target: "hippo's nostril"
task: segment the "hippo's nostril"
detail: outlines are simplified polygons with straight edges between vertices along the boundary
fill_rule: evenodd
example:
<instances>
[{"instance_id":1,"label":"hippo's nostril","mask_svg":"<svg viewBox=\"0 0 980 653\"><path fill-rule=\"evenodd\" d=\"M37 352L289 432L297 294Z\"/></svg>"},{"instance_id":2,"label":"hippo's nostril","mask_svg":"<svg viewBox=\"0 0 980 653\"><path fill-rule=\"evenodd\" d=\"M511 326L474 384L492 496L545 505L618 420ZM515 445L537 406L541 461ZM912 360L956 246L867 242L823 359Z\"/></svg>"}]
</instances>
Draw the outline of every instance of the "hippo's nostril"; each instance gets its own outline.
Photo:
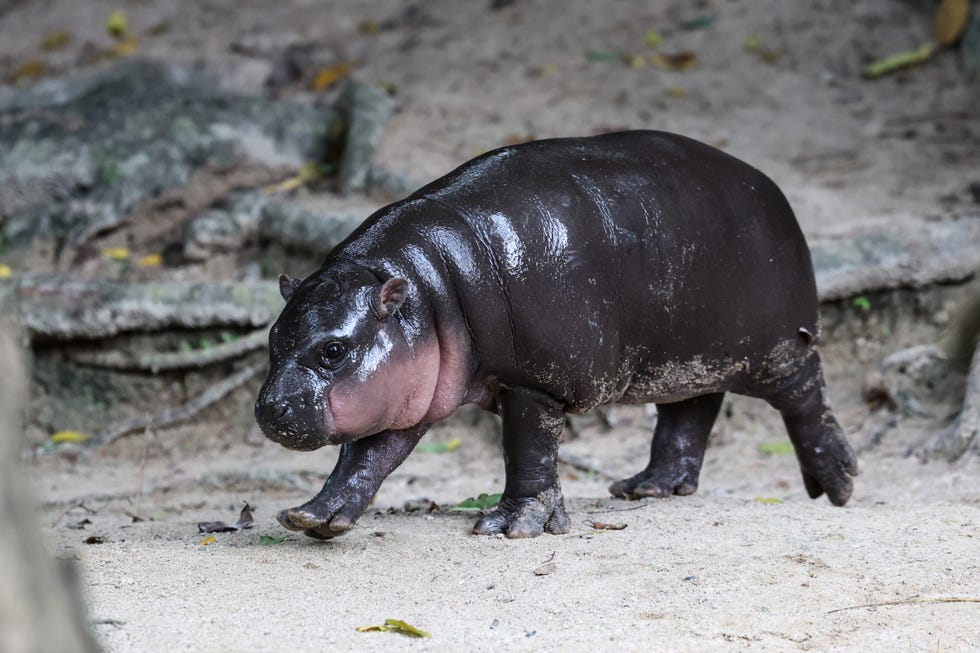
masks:
<instances>
[{"instance_id":1,"label":"hippo's nostril","mask_svg":"<svg viewBox=\"0 0 980 653\"><path fill-rule=\"evenodd\" d=\"M290 405L287 403L277 404L258 401L255 405L255 409L254 413L257 420L261 422L269 423L278 421L285 417L290 411Z\"/></svg>"}]
</instances>

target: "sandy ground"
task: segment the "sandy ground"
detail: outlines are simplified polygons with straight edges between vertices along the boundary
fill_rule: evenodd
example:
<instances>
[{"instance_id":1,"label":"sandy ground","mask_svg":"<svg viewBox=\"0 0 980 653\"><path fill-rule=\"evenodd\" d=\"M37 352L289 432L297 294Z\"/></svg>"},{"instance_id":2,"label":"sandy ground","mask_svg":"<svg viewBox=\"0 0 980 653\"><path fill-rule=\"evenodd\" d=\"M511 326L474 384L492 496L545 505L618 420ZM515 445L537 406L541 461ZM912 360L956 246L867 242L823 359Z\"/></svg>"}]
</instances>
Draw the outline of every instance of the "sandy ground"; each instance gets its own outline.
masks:
<instances>
[{"instance_id":1,"label":"sandy ground","mask_svg":"<svg viewBox=\"0 0 980 653\"><path fill-rule=\"evenodd\" d=\"M414 455L390 477L357 527L343 538L324 543L298 537L277 545L260 545L260 535L284 536L273 515L315 493L336 453L298 454L246 441L249 395L236 394L240 415L208 414L197 424L130 440L90 457L44 455L30 462L40 497L42 525L59 555L78 555L97 633L108 651L392 649L440 650L562 647L598 650L980 650L980 603L920 601L980 597L980 461L923 465L902 454L935 423L899 428L894 445L863 451L854 498L843 510L805 497L793 456L764 456L757 446L785 438L777 415L760 403L736 398L717 425L696 496L634 503L611 499L605 489L610 480L634 473L645 464L650 426L642 410L619 410L613 432L588 428L562 450L599 471L593 474L565 465L562 478L573 521L572 534L518 541L470 536L473 515L403 511L406 500L425 498L444 506L502 487L502 461L493 434L457 425L435 431L427 440L463 439L457 451ZM929 36L929 19L907 3L879 1L661 3L520 1L492 11L488 2L369 2L86 2L19 2L0 17L0 60L8 69L38 54L38 41L48 32L70 28L75 39L65 51L44 55L56 73L72 73L86 43L105 44L104 18L120 5L140 30L168 19L169 32L140 40L142 54L204 66L237 91L257 93L271 68L270 55L233 53L231 45L244 39L271 51L284 44L315 41L340 61L355 61L357 75L397 86L400 105L378 154L379 162L423 180L442 173L473 155L512 140L641 127L678 131L726 148L771 174L786 191L808 236L844 231L863 224L926 220L977 213L966 187L979 180L975 92L964 85L951 52L927 65L872 84L859 78L860 68L874 58L918 45ZM864 371L889 350L922 341L922 331L910 330L877 343L828 340L824 353L834 402L845 429L861 445L878 422L859 397ZM254 527L203 546L198 520L234 520L243 499L256 506ZM699 65L685 72L659 70L644 35L653 28L663 35L660 53L696 52ZM399 618L433 633L427 641L354 629ZM644 57L644 67L585 59L586 50L623 52ZM770 65L742 47L751 34L779 56ZM686 31L679 23L714 14L710 27ZM588 520L628 524L625 530L594 532ZM368 19L381 31L357 29ZM106 542L83 544L93 534Z\"/></svg>"}]
</instances>

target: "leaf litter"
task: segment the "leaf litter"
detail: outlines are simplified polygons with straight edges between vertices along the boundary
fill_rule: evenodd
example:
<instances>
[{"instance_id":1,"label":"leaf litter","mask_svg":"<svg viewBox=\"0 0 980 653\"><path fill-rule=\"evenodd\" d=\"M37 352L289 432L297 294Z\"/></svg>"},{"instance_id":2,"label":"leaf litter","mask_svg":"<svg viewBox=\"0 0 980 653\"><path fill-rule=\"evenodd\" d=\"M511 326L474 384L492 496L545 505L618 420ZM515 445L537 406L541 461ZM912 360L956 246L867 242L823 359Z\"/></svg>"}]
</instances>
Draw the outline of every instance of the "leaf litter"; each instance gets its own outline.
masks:
<instances>
[{"instance_id":1,"label":"leaf litter","mask_svg":"<svg viewBox=\"0 0 980 653\"><path fill-rule=\"evenodd\" d=\"M223 521L203 521L198 523L199 533L234 532L249 528L253 525L252 508L246 501L245 501L237 522L233 524L229 524Z\"/></svg>"}]
</instances>

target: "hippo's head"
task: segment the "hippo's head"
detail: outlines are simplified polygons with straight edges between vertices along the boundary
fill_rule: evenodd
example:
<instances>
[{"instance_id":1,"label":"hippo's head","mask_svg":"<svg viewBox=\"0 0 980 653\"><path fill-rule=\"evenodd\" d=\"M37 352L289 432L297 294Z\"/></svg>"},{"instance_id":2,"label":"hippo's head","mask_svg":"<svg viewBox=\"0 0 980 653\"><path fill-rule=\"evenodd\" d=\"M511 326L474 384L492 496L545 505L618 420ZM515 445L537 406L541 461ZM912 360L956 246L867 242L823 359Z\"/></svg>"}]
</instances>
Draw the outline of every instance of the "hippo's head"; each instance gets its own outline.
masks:
<instances>
[{"instance_id":1,"label":"hippo's head","mask_svg":"<svg viewBox=\"0 0 980 653\"><path fill-rule=\"evenodd\" d=\"M395 277L382 281L370 270L351 264L336 264L303 281L282 275L279 288L287 303L270 334L270 371L255 405L255 417L267 437L293 450L312 450L325 445L348 442L389 429L404 429L419 423L428 410L438 373L438 352L427 353L432 344L419 338L399 311L411 291L407 280Z\"/></svg>"}]
</instances>

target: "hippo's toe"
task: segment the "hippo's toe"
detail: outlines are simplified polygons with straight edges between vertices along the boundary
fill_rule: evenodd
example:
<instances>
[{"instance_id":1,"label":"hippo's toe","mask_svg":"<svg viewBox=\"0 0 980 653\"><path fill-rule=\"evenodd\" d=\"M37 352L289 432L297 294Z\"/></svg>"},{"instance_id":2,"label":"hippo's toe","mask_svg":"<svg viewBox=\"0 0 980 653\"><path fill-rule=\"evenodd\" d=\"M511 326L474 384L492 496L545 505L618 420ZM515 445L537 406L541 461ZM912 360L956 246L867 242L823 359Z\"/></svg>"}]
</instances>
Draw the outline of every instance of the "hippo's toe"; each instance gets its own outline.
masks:
<instances>
[{"instance_id":1,"label":"hippo's toe","mask_svg":"<svg viewBox=\"0 0 980 653\"><path fill-rule=\"evenodd\" d=\"M698 487L697 474L691 474L689 470L672 467L665 470L656 469L652 470L645 470L632 477L615 482L608 489L613 496L629 499L638 499L646 497L664 498L675 494L680 495L689 495L694 493Z\"/></svg>"},{"instance_id":2,"label":"hippo's toe","mask_svg":"<svg viewBox=\"0 0 980 653\"><path fill-rule=\"evenodd\" d=\"M474 527L473 534L488 535L501 533L511 539L536 537L544 532L555 534L567 533L570 529L570 521L565 510L562 496L559 490L547 490L534 497L510 498L504 496L497 508L480 519Z\"/></svg>"}]
</instances>

